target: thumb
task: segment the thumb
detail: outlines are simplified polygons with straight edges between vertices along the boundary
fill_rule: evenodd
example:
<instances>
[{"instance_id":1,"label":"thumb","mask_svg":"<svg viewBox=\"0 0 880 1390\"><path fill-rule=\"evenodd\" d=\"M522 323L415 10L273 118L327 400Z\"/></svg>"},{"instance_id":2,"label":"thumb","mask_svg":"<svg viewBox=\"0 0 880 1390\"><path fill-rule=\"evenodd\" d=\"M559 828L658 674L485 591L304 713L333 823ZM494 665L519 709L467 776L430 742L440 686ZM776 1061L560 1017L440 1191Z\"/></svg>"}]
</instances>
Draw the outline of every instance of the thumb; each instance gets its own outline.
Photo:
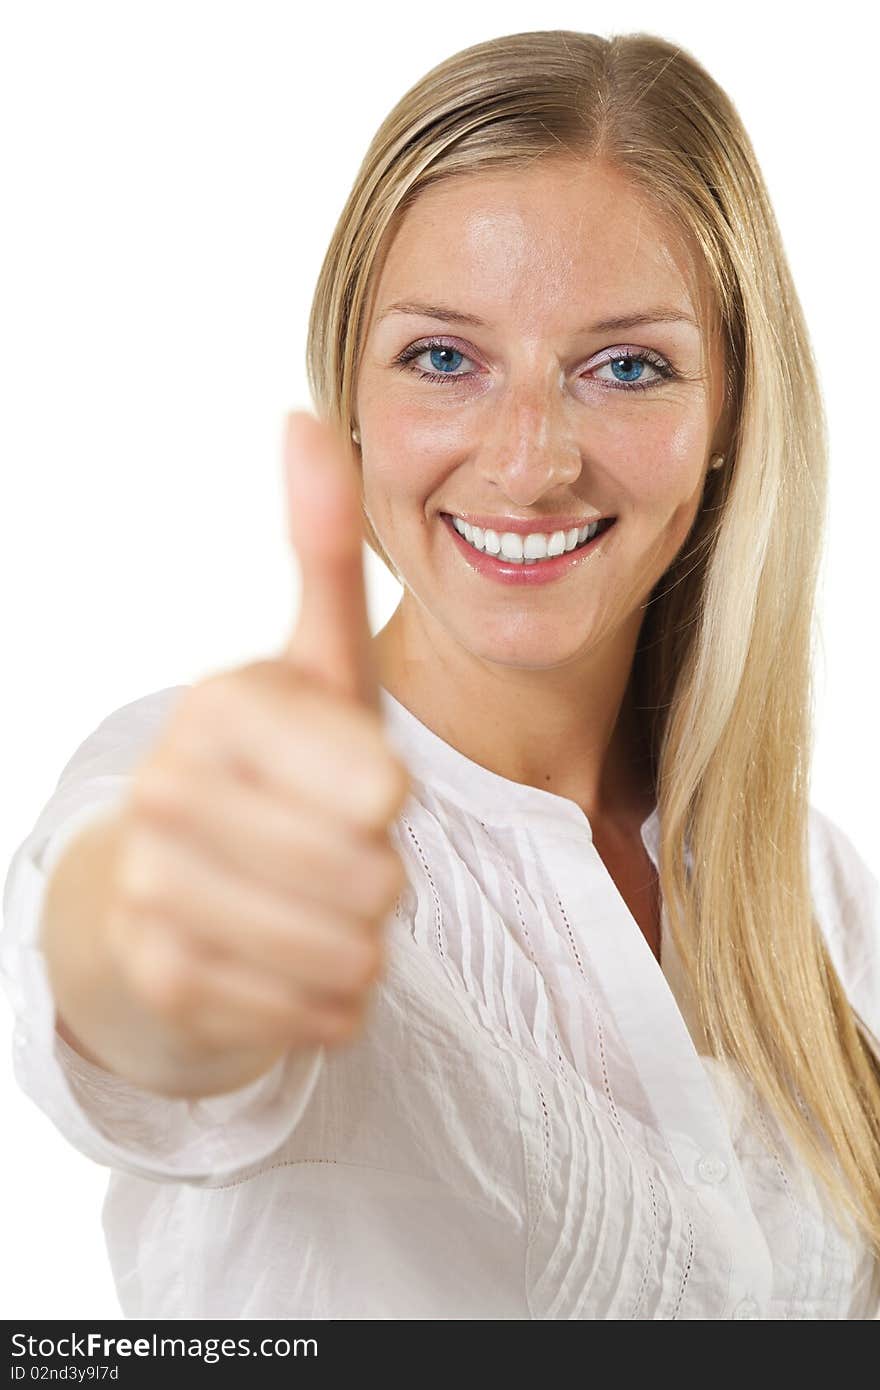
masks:
<instances>
[{"instance_id":1,"label":"thumb","mask_svg":"<svg viewBox=\"0 0 880 1390\"><path fill-rule=\"evenodd\" d=\"M351 449L338 430L308 411L293 411L284 418L283 465L289 535L301 572L301 599L296 628L283 656L327 687L379 711L378 683L369 626L363 560L363 534L360 480Z\"/></svg>"}]
</instances>

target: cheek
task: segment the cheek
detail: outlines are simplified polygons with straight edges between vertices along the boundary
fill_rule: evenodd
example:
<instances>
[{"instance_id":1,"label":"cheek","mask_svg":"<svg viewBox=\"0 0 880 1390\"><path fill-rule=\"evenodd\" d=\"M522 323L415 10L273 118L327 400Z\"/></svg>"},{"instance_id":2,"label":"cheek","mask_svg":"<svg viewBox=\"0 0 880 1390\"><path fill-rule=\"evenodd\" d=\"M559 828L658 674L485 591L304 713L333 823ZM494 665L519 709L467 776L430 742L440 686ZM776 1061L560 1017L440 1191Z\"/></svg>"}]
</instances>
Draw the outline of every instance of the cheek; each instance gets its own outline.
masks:
<instances>
[{"instance_id":1,"label":"cheek","mask_svg":"<svg viewBox=\"0 0 880 1390\"><path fill-rule=\"evenodd\" d=\"M706 440L704 421L679 418L653 422L616 450L613 485L615 495L619 495L635 516L654 517L659 523L675 521L686 526L686 517L691 514L701 492Z\"/></svg>"},{"instance_id":2,"label":"cheek","mask_svg":"<svg viewBox=\"0 0 880 1390\"><path fill-rule=\"evenodd\" d=\"M364 458L364 491L368 503L387 513L400 506L424 508L425 503L441 489L447 476L453 471L460 453L456 446L456 431L426 423L420 411L394 408L392 423L370 422L369 456Z\"/></svg>"},{"instance_id":3,"label":"cheek","mask_svg":"<svg viewBox=\"0 0 880 1390\"><path fill-rule=\"evenodd\" d=\"M368 508L379 515L392 516L403 509L410 513L414 508L422 511L426 500L438 485L437 477L427 460L400 446L397 440L394 453L386 449L379 456L380 462L365 461L363 479L364 495ZM380 446L376 441L371 446L378 451Z\"/></svg>"},{"instance_id":4,"label":"cheek","mask_svg":"<svg viewBox=\"0 0 880 1390\"><path fill-rule=\"evenodd\" d=\"M434 471L442 459L445 463L472 445L473 425L468 423L474 413L450 408L455 388L440 386L421 388L406 376L402 379L395 373L381 374L371 363L364 368L358 402L361 418L368 423L372 452L396 473L402 459L407 459L410 471Z\"/></svg>"},{"instance_id":5,"label":"cheek","mask_svg":"<svg viewBox=\"0 0 880 1390\"><path fill-rule=\"evenodd\" d=\"M439 417L410 399L396 401L390 409L387 403L382 407L388 423L377 436L393 456L399 457L404 454L413 461L417 468L436 470L443 461L448 466L450 460L473 445L473 425L469 425L464 412L448 411ZM445 388L440 386L435 389L441 394Z\"/></svg>"}]
</instances>

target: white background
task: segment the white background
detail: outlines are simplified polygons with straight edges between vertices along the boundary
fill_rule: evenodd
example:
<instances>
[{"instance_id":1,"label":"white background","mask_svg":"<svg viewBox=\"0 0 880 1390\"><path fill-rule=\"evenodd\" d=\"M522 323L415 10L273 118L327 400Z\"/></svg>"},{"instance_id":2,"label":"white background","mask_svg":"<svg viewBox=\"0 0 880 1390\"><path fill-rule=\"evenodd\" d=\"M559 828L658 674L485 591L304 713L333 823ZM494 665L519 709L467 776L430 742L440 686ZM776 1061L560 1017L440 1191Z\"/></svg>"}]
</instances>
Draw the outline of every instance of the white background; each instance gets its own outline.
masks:
<instances>
[{"instance_id":1,"label":"white background","mask_svg":"<svg viewBox=\"0 0 880 1390\"><path fill-rule=\"evenodd\" d=\"M4 655L0 858L5 864L29 830L71 753L106 714L148 692L278 651L297 614L298 569L286 542L278 445L283 410L310 406L304 368L306 318L321 259L367 143L391 106L428 68L467 45L505 33L544 28L657 33L689 49L730 93L758 152L810 327L829 415L833 495L823 574L817 742L811 799L844 828L875 872L880 872L876 794L880 761L875 734L878 463L873 335L879 325L876 262L876 21L867 5L838 4L814 26L794 4L590 3L396 4L306 7L292 3L93 2L0 4L0 130L2 134L0 505ZM119 1317L99 1219L108 1172L72 1150L11 1077L10 1006L2 995L0 1022L2 1133L0 1317ZM373 632L396 607L399 588L365 546Z\"/></svg>"}]
</instances>

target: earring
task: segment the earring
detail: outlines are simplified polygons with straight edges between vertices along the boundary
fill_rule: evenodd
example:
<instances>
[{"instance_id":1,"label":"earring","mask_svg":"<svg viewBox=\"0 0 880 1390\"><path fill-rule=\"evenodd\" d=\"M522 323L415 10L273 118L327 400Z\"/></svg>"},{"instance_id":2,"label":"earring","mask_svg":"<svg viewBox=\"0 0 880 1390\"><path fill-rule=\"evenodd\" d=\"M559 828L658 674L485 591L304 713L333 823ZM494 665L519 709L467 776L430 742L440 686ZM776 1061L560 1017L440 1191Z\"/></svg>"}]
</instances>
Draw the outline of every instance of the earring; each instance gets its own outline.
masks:
<instances>
[{"instance_id":1,"label":"earring","mask_svg":"<svg viewBox=\"0 0 880 1390\"><path fill-rule=\"evenodd\" d=\"M724 455L715 455L711 465L712 470L718 469L724 465Z\"/></svg>"},{"instance_id":2,"label":"earring","mask_svg":"<svg viewBox=\"0 0 880 1390\"><path fill-rule=\"evenodd\" d=\"M354 442L359 445L360 443L360 437L359 433L355 427L351 431L351 436Z\"/></svg>"}]
</instances>

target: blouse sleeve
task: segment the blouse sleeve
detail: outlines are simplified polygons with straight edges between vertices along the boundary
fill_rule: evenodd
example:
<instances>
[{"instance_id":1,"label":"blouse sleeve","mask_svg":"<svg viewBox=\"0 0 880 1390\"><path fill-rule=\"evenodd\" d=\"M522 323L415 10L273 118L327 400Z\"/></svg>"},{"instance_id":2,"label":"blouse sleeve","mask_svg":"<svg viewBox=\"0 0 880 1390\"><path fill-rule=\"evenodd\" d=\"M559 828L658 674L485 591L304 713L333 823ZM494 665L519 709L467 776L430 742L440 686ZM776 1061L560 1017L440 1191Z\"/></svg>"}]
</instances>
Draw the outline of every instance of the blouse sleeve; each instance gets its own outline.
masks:
<instances>
[{"instance_id":1,"label":"blouse sleeve","mask_svg":"<svg viewBox=\"0 0 880 1390\"><path fill-rule=\"evenodd\" d=\"M113 712L84 740L63 769L56 788L8 866L3 895L3 929L0 935L0 978L13 1010L13 1070L17 1083L75 1148L96 1162L143 1179L200 1184L232 1175L271 1154L294 1129L310 1098L324 1063L323 1046L284 1054L269 1072L235 1091L196 1100L167 1097L142 1089L82 1058L57 1032L55 1004L39 937L48 877L72 836L90 822L110 813L121 801L136 764L144 758L185 686L157 691Z\"/></svg>"}]
</instances>

